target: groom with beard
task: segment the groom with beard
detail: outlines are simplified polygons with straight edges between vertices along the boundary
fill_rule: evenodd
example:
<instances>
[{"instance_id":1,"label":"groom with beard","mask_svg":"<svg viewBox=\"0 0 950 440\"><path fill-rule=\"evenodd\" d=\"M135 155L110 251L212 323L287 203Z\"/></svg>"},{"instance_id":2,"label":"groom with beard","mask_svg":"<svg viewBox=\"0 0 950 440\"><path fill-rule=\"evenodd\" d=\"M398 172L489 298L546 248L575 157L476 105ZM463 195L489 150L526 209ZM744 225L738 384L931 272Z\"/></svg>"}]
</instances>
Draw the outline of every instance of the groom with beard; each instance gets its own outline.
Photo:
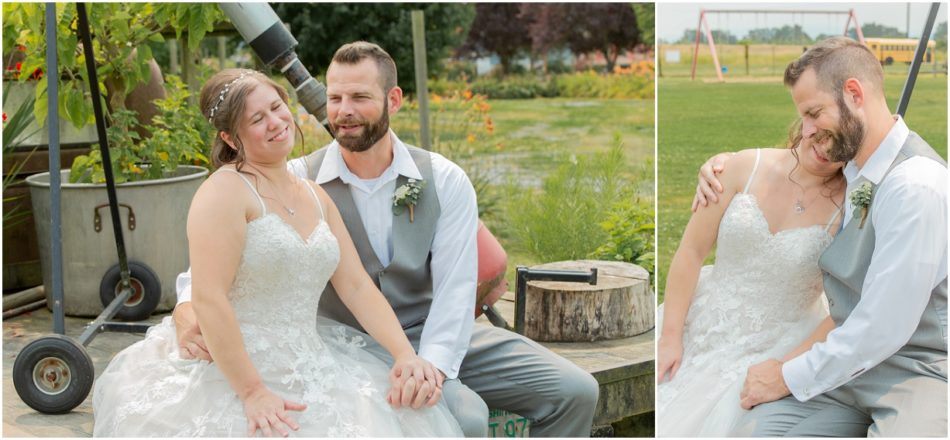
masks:
<instances>
[{"instance_id":1,"label":"groom with beard","mask_svg":"<svg viewBox=\"0 0 950 440\"><path fill-rule=\"evenodd\" d=\"M477 272L476 232L478 219L475 192L463 170L444 157L403 143L389 127L389 114L397 112L403 102L394 61L381 47L368 42L353 42L339 48L326 72L328 117L336 141L310 155L290 161L288 165L296 175L314 180L326 190L339 210L367 272L390 303L416 352L436 367L435 377L427 377L421 372L408 372L395 383L410 383L404 389L395 385L389 397L394 406L432 404L443 397L466 436L488 437L488 408L504 409L529 418L531 436L588 437L598 396L598 383L585 371L521 335L490 326L473 325ZM184 356L210 359L190 306L190 278L188 273L179 276L179 303L174 312L179 341ZM364 331L328 283L319 303L319 314ZM394 211L394 199L411 187L421 190L411 210ZM368 350L391 366L394 361L379 344L364 334ZM418 392L419 386L423 380L435 385L436 392L422 397Z\"/></svg>"},{"instance_id":2,"label":"groom with beard","mask_svg":"<svg viewBox=\"0 0 950 440\"><path fill-rule=\"evenodd\" d=\"M772 359L750 367L740 396L742 408L749 409L735 434L744 436L947 437L947 171L945 161L886 106L882 68L872 53L860 43L842 36L819 42L786 68L785 80L802 120L802 136L808 137L827 132L835 139L826 156L833 161L848 161L843 171L849 185L843 228L819 260L831 315L806 342L785 357L785 362ZM702 166L700 189L717 184L714 169L721 169L723 157L717 156ZM697 202L711 194L697 193Z\"/></svg>"}]
</instances>

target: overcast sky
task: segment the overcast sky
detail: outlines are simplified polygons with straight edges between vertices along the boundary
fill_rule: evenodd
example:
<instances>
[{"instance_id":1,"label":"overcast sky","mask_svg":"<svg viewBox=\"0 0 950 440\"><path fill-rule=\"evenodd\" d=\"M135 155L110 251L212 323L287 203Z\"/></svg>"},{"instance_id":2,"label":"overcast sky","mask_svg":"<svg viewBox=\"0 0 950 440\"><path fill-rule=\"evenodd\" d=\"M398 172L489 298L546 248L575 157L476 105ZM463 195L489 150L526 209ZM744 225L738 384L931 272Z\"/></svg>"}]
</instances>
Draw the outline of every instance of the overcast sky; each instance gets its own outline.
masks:
<instances>
[{"instance_id":1,"label":"overcast sky","mask_svg":"<svg viewBox=\"0 0 950 440\"><path fill-rule=\"evenodd\" d=\"M671 42L682 36L685 29L696 29L700 8L711 9L809 10L845 11L854 8L859 24L874 22L905 31L907 27L908 3L873 3L861 2L839 3L766 3L756 2L704 3L670 3L665 2L656 4L656 37ZM711 14L707 15L707 22L713 29L728 30L737 37L742 38L750 29L800 24L806 33L812 37L822 33L832 35L842 33L847 19L847 15L785 14ZM930 3L910 3L910 36L918 39L929 11ZM941 3L935 26L940 23L947 21L947 3Z\"/></svg>"}]
</instances>

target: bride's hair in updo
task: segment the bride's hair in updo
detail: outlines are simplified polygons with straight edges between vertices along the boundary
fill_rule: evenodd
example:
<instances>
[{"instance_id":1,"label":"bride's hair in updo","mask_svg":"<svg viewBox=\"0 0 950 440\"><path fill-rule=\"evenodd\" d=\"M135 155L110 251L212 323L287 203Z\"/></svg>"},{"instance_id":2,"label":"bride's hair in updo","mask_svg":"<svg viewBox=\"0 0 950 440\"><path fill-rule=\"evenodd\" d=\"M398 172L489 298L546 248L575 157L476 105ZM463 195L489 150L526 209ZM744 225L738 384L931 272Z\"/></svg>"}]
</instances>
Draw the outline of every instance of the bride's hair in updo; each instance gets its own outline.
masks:
<instances>
[{"instance_id":1,"label":"bride's hair in updo","mask_svg":"<svg viewBox=\"0 0 950 440\"><path fill-rule=\"evenodd\" d=\"M789 130L786 145L796 160L796 166L789 172L788 176L791 181L797 185L801 186L792 177L793 172L800 166L800 157L799 159L797 148L804 139L802 135L802 129L803 123L801 118L797 118L792 124ZM832 199L832 201L836 204L831 196L844 185L843 167L836 173L826 178L823 183L825 191L822 191L822 195ZM812 137L811 142L823 142L831 135L823 131L820 131Z\"/></svg>"},{"instance_id":2,"label":"bride's hair in updo","mask_svg":"<svg viewBox=\"0 0 950 440\"><path fill-rule=\"evenodd\" d=\"M215 135L212 145L212 164L216 168L226 164L234 164L237 170L241 169L245 161L244 147L238 134L238 130L245 108L247 96L260 85L270 86L276 91L284 103L289 106L289 97L286 90L261 72L245 69L225 69L212 76L201 89L199 103L202 113L215 130ZM222 132L228 133L234 145L234 149L221 138ZM295 124L296 132L302 136L299 127Z\"/></svg>"}]
</instances>

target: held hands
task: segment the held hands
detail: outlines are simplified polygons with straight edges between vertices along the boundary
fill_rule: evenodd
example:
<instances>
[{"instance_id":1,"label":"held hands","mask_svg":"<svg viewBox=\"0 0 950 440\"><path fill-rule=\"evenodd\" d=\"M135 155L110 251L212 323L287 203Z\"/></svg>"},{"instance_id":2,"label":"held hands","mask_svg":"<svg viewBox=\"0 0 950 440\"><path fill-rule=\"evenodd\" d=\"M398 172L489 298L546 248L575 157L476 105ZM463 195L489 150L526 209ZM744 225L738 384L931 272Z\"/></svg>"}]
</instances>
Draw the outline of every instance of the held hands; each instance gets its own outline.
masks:
<instances>
[{"instance_id":1,"label":"held hands","mask_svg":"<svg viewBox=\"0 0 950 440\"><path fill-rule=\"evenodd\" d=\"M695 213L700 206L706 207L709 202L715 203L718 202L718 194L723 192L723 187L717 176L723 171L726 162L734 153L721 153L712 157L701 166L698 176L698 183L691 209Z\"/></svg>"},{"instance_id":2,"label":"held hands","mask_svg":"<svg viewBox=\"0 0 950 440\"><path fill-rule=\"evenodd\" d=\"M778 400L790 394L790 389L786 386L782 372L782 362L774 359L771 359L749 367L743 388L740 394L740 404L742 408L748 410L760 404Z\"/></svg>"},{"instance_id":3,"label":"held hands","mask_svg":"<svg viewBox=\"0 0 950 440\"><path fill-rule=\"evenodd\" d=\"M657 348L657 384L668 381L672 381L676 374L682 363L683 350L681 338L675 338L660 337ZM668 379L665 378L668 374Z\"/></svg>"},{"instance_id":4,"label":"held hands","mask_svg":"<svg viewBox=\"0 0 950 440\"><path fill-rule=\"evenodd\" d=\"M173 314L181 359L201 359L209 362L213 362L213 360L203 338L195 315L190 303L179 304L174 310Z\"/></svg>"},{"instance_id":5,"label":"held hands","mask_svg":"<svg viewBox=\"0 0 950 440\"><path fill-rule=\"evenodd\" d=\"M261 384L242 398L248 423L247 437L254 437L259 429L265 437L272 437L274 433L272 429L283 437L287 437L289 433L285 426L295 431L300 427L286 411L302 411L306 409L306 405L285 400L275 394Z\"/></svg>"},{"instance_id":6,"label":"held hands","mask_svg":"<svg viewBox=\"0 0 950 440\"><path fill-rule=\"evenodd\" d=\"M416 409L426 406L430 407L436 404L442 396L442 387L445 375L429 362L414 353L409 353L397 358L390 374L391 387L386 400L395 408L406 406Z\"/></svg>"}]
</instances>

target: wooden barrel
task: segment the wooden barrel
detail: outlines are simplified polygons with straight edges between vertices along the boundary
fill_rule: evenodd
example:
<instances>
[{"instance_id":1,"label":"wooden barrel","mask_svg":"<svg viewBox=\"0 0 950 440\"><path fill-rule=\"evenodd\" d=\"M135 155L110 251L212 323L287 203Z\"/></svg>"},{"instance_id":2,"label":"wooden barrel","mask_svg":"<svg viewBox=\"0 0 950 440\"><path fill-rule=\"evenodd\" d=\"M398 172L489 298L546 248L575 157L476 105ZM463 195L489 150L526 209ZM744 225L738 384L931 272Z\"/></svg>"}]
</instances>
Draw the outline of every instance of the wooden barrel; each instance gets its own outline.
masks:
<instances>
[{"instance_id":1,"label":"wooden barrel","mask_svg":"<svg viewBox=\"0 0 950 440\"><path fill-rule=\"evenodd\" d=\"M639 335L652 329L655 324L655 299L649 285L649 273L644 269L631 263L593 260L582 260L550 263L532 267L534 269L588 271L593 267L598 268L598 280L596 285L572 282L540 281L528 281L526 291L525 336L537 341L552 342L575 342L617 339Z\"/></svg>"}]
</instances>

